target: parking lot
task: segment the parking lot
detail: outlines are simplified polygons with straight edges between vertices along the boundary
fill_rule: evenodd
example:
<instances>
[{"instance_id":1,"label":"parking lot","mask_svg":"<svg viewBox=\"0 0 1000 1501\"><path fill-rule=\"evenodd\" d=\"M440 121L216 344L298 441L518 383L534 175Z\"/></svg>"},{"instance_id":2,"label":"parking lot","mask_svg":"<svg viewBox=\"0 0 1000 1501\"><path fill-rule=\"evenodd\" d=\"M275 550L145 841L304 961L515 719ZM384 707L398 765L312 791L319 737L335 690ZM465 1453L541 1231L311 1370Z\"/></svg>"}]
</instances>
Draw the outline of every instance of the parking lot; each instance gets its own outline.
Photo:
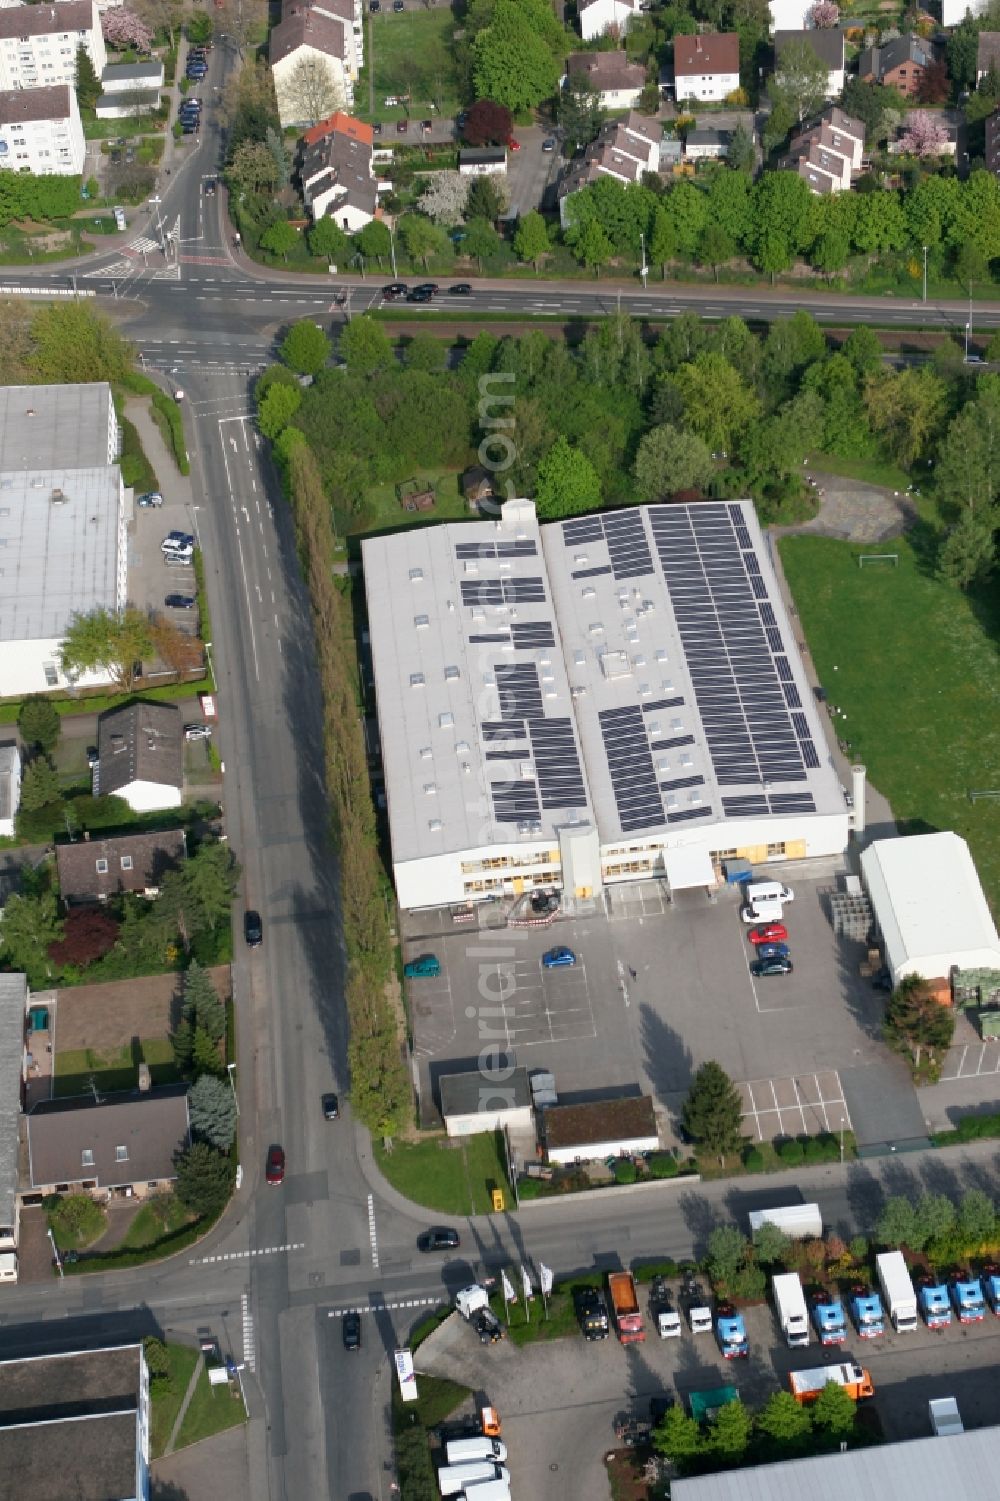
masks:
<instances>
[{"instance_id":1,"label":"parking lot","mask_svg":"<svg viewBox=\"0 0 1000 1501\"><path fill-rule=\"evenodd\" d=\"M757 1139L854 1128L861 1140L881 1141L920 1131L922 1120L905 1067L881 1042L882 996L857 974L862 946L834 936L824 902L837 880L831 864L812 870L776 870L797 892L785 915L795 967L791 975L755 979L748 968L752 954L733 889L681 893L672 905L659 881L611 888L591 912L538 928L504 928L501 902L480 908L478 925L457 926L445 911L404 915L404 957L433 951L442 963L439 977L407 981L425 1123L435 1120L434 1088L441 1073L474 1069L482 1049L494 1046L525 1067L552 1069L561 1100L647 1091L655 1097L665 1140L699 1063L714 1057L741 1086L748 1134ZM578 963L571 969L545 970L542 953L562 944L575 952Z\"/></svg>"},{"instance_id":2,"label":"parking lot","mask_svg":"<svg viewBox=\"0 0 1000 1501\"><path fill-rule=\"evenodd\" d=\"M724 1361L711 1335L692 1336L686 1328L680 1339L660 1340L648 1328L645 1343L622 1347L614 1337L589 1345L576 1336L517 1349L508 1341L485 1349L457 1316L432 1335L417 1353L418 1384L420 1372L462 1382L501 1413L513 1490L528 1496L550 1495L556 1470L560 1492L580 1501L606 1501L608 1491L602 1456L615 1445L614 1424L620 1414L648 1420L650 1397L668 1395L685 1402L691 1392L734 1384L749 1407L760 1407L775 1390L785 1385L789 1371L852 1360L870 1370L875 1386L874 1408L887 1438L897 1440L930 1435L927 1402L932 1397L955 1396L967 1429L995 1423L994 1372L1000 1348L1000 1327L996 1320L934 1334L923 1328L914 1333L864 1342L852 1336L844 1347L821 1347L814 1340L807 1349L791 1351L780 1341L769 1306L756 1306L744 1311L751 1351L748 1360ZM645 1311L648 1288L639 1291Z\"/></svg>"}]
</instances>

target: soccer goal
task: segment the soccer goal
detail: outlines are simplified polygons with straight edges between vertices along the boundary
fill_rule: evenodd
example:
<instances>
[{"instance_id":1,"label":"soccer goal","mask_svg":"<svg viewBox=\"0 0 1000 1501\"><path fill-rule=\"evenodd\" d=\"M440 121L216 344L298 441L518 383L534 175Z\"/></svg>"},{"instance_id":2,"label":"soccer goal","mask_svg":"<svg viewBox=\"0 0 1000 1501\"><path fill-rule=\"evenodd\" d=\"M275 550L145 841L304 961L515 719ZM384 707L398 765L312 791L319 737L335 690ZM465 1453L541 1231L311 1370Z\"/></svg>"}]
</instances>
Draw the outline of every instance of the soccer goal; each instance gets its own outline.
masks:
<instances>
[{"instance_id":1,"label":"soccer goal","mask_svg":"<svg viewBox=\"0 0 1000 1501\"><path fill-rule=\"evenodd\" d=\"M866 565L892 568L898 566L899 556L897 552L878 554L864 554L858 555L858 564L860 569Z\"/></svg>"}]
</instances>

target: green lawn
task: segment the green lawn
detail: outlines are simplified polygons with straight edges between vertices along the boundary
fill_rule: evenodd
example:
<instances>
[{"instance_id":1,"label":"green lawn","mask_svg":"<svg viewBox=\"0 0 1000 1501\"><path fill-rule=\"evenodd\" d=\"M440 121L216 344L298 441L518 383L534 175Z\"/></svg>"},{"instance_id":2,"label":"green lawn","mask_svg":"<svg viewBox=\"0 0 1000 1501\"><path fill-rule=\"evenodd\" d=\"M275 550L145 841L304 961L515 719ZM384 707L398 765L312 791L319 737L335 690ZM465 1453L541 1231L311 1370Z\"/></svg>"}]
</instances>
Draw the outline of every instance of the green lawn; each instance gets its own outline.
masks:
<instances>
[{"instance_id":1,"label":"green lawn","mask_svg":"<svg viewBox=\"0 0 1000 1501\"><path fill-rule=\"evenodd\" d=\"M172 1193L156 1195L145 1203L138 1211L121 1243L122 1249L137 1249L153 1244L164 1236L181 1228L191 1220L192 1216L179 1202Z\"/></svg>"},{"instance_id":2,"label":"green lawn","mask_svg":"<svg viewBox=\"0 0 1000 1501\"><path fill-rule=\"evenodd\" d=\"M501 1147L494 1132L465 1138L451 1139L436 1136L414 1144L397 1143L388 1155L378 1142L374 1143L378 1165L389 1182L399 1191L415 1202L442 1213L459 1216L483 1214L491 1211L491 1189L497 1186L504 1191L506 1201L510 1201Z\"/></svg>"},{"instance_id":3,"label":"green lawn","mask_svg":"<svg viewBox=\"0 0 1000 1501\"><path fill-rule=\"evenodd\" d=\"M59 1097L79 1095L89 1090L91 1076L102 1094L135 1089L138 1078L137 1063L142 1060L149 1065L153 1082L159 1084L176 1082L179 1077L169 1039L158 1037L140 1040L137 1058L133 1056L132 1043L126 1043L118 1050L105 1054L88 1049L57 1051L54 1068L54 1096Z\"/></svg>"},{"instance_id":4,"label":"green lawn","mask_svg":"<svg viewBox=\"0 0 1000 1501\"><path fill-rule=\"evenodd\" d=\"M214 1387L210 1384L207 1370L203 1367L179 1432L175 1448L180 1449L244 1422L246 1417L244 1405L238 1389L234 1393L228 1383Z\"/></svg>"},{"instance_id":5,"label":"green lawn","mask_svg":"<svg viewBox=\"0 0 1000 1501\"><path fill-rule=\"evenodd\" d=\"M403 1410L407 1414L414 1413L422 1426L429 1430L435 1428L447 1418L471 1394L467 1388L444 1379L417 1375L418 1397L415 1403L407 1404Z\"/></svg>"},{"instance_id":6,"label":"green lawn","mask_svg":"<svg viewBox=\"0 0 1000 1501\"><path fill-rule=\"evenodd\" d=\"M786 537L779 544L784 568L821 681L831 699L848 717L834 721L853 758L865 762L874 785L884 794L909 832L952 830L968 840L993 912L1000 911L1000 801L969 801L969 790L1000 787L1000 718L996 711L997 642L1000 637L1000 595L990 585L966 595L934 576L930 529L921 525L910 542L899 538L878 547L860 547L818 537ZM858 568L858 552L898 552L897 568Z\"/></svg>"},{"instance_id":7,"label":"green lawn","mask_svg":"<svg viewBox=\"0 0 1000 1501\"><path fill-rule=\"evenodd\" d=\"M857 459L844 458L820 453L809 454L808 462L810 469L823 473L860 480L872 485L905 492L911 481L904 471L889 461L869 458Z\"/></svg>"},{"instance_id":8,"label":"green lawn","mask_svg":"<svg viewBox=\"0 0 1000 1501\"><path fill-rule=\"evenodd\" d=\"M161 1456L167 1442L197 1360L199 1352L189 1347L168 1343L166 1348L170 1366L169 1379L152 1383L151 1394L151 1458L155 1459Z\"/></svg>"},{"instance_id":9,"label":"green lawn","mask_svg":"<svg viewBox=\"0 0 1000 1501\"><path fill-rule=\"evenodd\" d=\"M449 6L430 9L411 9L399 14L385 13L366 20L366 61L355 90L358 114L368 119L368 89L369 71L374 65L375 107L372 118L388 122L402 118L407 111L383 104L385 96L411 94L410 118L423 118L433 114L432 99L444 117L452 115L461 107L459 76L454 62L452 39L457 24Z\"/></svg>"},{"instance_id":10,"label":"green lawn","mask_svg":"<svg viewBox=\"0 0 1000 1501\"><path fill-rule=\"evenodd\" d=\"M441 471L417 472L406 478L413 478L421 489L433 487L436 492L435 507L428 512L404 511L397 496L397 487L392 484L373 486L366 492L362 517L365 531L377 531L388 528L397 529L445 520L469 519L470 513L459 489L460 474L456 471Z\"/></svg>"},{"instance_id":11,"label":"green lawn","mask_svg":"<svg viewBox=\"0 0 1000 1501\"><path fill-rule=\"evenodd\" d=\"M548 1298L547 1316L543 1301L538 1293L528 1305L527 1316L522 1298L505 1307L502 1295L496 1296L491 1300L493 1311L506 1324L508 1337L514 1345L519 1346L538 1341L547 1341L579 1334L580 1330L573 1299L574 1292L581 1287L604 1287L604 1276L600 1272L578 1276L570 1281L556 1284Z\"/></svg>"}]
</instances>

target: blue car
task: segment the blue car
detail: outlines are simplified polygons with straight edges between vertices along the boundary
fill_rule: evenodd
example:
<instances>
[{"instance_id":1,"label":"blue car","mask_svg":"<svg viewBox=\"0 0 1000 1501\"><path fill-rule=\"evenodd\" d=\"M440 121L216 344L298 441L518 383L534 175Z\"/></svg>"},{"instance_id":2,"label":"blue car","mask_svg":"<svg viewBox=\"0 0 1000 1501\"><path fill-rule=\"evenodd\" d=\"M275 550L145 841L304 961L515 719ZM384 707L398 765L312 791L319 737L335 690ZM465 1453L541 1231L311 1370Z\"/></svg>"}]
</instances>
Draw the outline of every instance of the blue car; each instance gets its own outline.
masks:
<instances>
[{"instance_id":1,"label":"blue car","mask_svg":"<svg viewBox=\"0 0 1000 1501\"><path fill-rule=\"evenodd\" d=\"M575 966L577 959L575 953L567 947L561 946L547 951L542 958L542 966L547 969Z\"/></svg>"},{"instance_id":2,"label":"blue car","mask_svg":"<svg viewBox=\"0 0 1000 1501\"><path fill-rule=\"evenodd\" d=\"M786 959L790 957L790 950L787 944L778 942L759 945L757 952L757 958L765 960L779 958Z\"/></svg>"}]
</instances>

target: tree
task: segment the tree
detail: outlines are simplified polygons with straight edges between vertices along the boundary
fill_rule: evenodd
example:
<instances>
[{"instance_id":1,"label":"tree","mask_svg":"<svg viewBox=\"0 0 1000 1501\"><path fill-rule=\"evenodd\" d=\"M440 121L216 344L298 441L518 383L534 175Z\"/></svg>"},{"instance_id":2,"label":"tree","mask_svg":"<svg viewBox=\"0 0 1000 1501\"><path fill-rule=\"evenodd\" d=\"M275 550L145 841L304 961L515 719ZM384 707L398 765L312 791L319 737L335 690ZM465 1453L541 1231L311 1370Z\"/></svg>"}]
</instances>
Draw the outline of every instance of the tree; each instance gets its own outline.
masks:
<instances>
[{"instance_id":1,"label":"tree","mask_svg":"<svg viewBox=\"0 0 1000 1501\"><path fill-rule=\"evenodd\" d=\"M714 470L711 454L705 442L697 434L685 431L670 424L665 424L651 429L640 442L634 466L636 480L644 498L652 500L681 491L693 490L704 491Z\"/></svg>"},{"instance_id":2,"label":"tree","mask_svg":"<svg viewBox=\"0 0 1000 1501\"><path fill-rule=\"evenodd\" d=\"M900 1196L891 1196L886 1200L876 1226L876 1240L883 1246L894 1248L905 1245L913 1249L920 1248L914 1243L920 1240L917 1225L914 1204L910 1199Z\"/></svg>"},{"instance_id":3,"label":"tree","mask_svg":"<svg viewBox=\"0 0 1000 1501\"><path fill-rule=\"evenodd\" d=\"M602 115L600 95L584 75L571 75L559 95L556 106L556 118L562 130L566 148L571 152L591 143L598 134Z\"/></svg>"},{"instance_id":4,"label":"tree","mask_svg":"<svg viewBox=\"0 0 1000 1501\"><path fill-rule=\"evenodd\" d=\"M785 1264L790 1252L791 1244L789 1237L777 1225L770 1221L764 1221L754 1232L754 1248L758 1263L768 1266Z\"/></svg>"},{"instance_id":5,"label":"tree","mask_svg":"<svg viewBox=\"0 0 1000 1501\"><path fill-rule=\"evenodd\" d=\"M262 434L273 442L289 424L301 405L303 393L301 389L282 385L272 385L268 390L258 408L257 419L258 425Z\"/></svg>"},{"instance_id":6,"label":"tree","mask_svg":"<svg viewBox=\"0 0 1000 1501\"><path fill-rule=\"evenodd\" d=\"M380 220L373 220L364 226L355 238L355 242L360 253L367 259L376 259L380 264L391 255L392 243L390 233L385 223Z\"/></svg>"},{"instance_id":7,"label":"tree","mask_svg":"<svg viewBox=\"0 0 1000 1501\"><path fill-rule=\"evenodd\" d=\"M273 254L278 255L287 263L288 255L298 241L298 231L287 219L276 219L263 233L260 238L260 245L266 250Z\"/></svg>"},{"instance_id":8,"label":"tree","mask_svg":"<svg viewBox=\"0 0 1000 1501\"><path fill-rule=\"evenodd\" d=\"M686 1412L682 1406L675 1404L668 1409L662 1421L653 1432L653 1447L682 1472L704 1451L704 1440L698 1422Z\"/></svg>"},{"instance_id":9,"label":"tree","mask_svg":"<svg viewBox=\"0 0 1000 1501\"><path fill-rule=\"evenodd\" d=\"M922 1246L935 1242L941 1242L951 1235L957 1221L957 1212L954 1204L945 1194L923 1193L914 1207L915 1220Z\"/></svg>"},{"instance_id":10,"label":"tree","mask_svg":"<svg viewBox=\"0 0 1000 1501\"><path fill-rule=\"evenodd\" d=\"M811 239L815 202L804 180L796 173L788 171L765 172L755 184L751 194L753 214L750 242L750 249L759 268L772 274L791 265L796 255L807 249Z\"/></svg>"},{"instance_id":11,"label":"tree","mask_svg":"<svg viewBox=\"0 0 1000 1501\"><path fill-rule=\"evenodd\" d=\"M326 365L332 350L332 343L326 334L310 319L302 319L294 323L280 346L280 359L296 373L315 376Z\"/></svg>"},{"instance_id":12,"label":"tree","mask_svg":"<svg viewBox=\"0 0 1000 1501\"><path fill-rule=\"evenodd\" d=\"M289 120L300 126L311 126L345 106L345 97L343 87L329 59L314 52L301 58L292 68L282 83L283 106Z\"/></svg>"},{"instance_id":13,"label":"tree","mask_svg":"<svg viewBox=\"0 0 1000 1501\"><path fill-rule=\"evenodd\" d=\"M512 110L532 109L556 92L560 68L545 41L530 25L526 26L524 8L517 0L497 0L490 24L477 35L472 44L474 86L478 97L494 100Z\"/></svg>"},{"instance_id":14,"label":"tree","mask_svg":"<svg viewBox=\"0 0 1000 1501\"><path fill-rule=\"evenodd\" d=\"M946 45L947 69L957 91L974 89L977 81L980 22L968 13L952 31Z\"/></svg>"},{"instance_id":15,"label":"tree","mask_svg":"<svg viewBox=\"0 0 1000 1501\"><path fill-rule=\"evenodd\" d=\"M510 109L490 98L480 98L469 109L461 132L462 138L467 145L474 147L493 145L505 145L512 135L513 119Z\"/></svg>"},{"instance_id":16,"label":"tree","mask_svg":"<svg viewBox=\"0 0 1000 1501\"><path fill-rule=\"evenodd\" d=\"M551 249L546 223L541 214L536 211L530 211L519 219L518 225L514 238L514 251L519 261L531 263L538 272L542 261Z\"/></svg>"},{"instance_id":17,"label":"tree","mask_svg":"<svg viewBox=\"0 0 1000 1501\"><path fill-rule=\"evenodd\" d=\"M199 1218L218 1214L227 1203L233 1188L234 1169L230 1159L205 1142L197 1142L175 1157L176 1180L174 1192L178 1200Z\"/></svg>"},{"instance_id":18,"label":"tree","mask_svg":"<svg viewBox=\"0 0 1000 1501\"><path fill-rule=\"evenodd\" d=\"M941 575L961 589L966 590L980 582L992 572L996 562L996 533L998 522L994 512L981 513L967 510L962 513L956 525L948 531L938 555L938 564Z\"/></svg>"},{"instance_id":19,"label":"tree","mask_svg":"<svg viewBox=\"0 0 1000 1501\"><path fill-rule=\"evenodd\" d=\"M732 1282L746 1258L748 1249L747 1239L735 1225L723 1224L713 1228L708 1237L708 1263L713 1284L724 1284L727 1291L731 1292Z\"/></svg>"},{"instance_id":20,"label":"tree","mask_svg":"<svg viewBox=\"0 0 1000 1501\"><path fill-rule=\"evenodd\" d=\"M186 32L189 42L195 45L204 45L211 42L214 34L214 22L211 14L204 11L196 11L189 18L186 25Z\"/></svg>"},{"instance_id":21,"label":"tree","mask_svg":"<svg viewBox=\"0 0 1000 1501\"><path fill-rule=\"evenodd\" d=\"M933 1056L936 1051L945 1051L952 1041L955 1022L953 1011L939 1002L922 976L912 974L906 976L894 990L887 1003L883 1030L887 1042L899 1050L913 1053L915 1063L919 1066L923 1050L927 1049Z\"/></svg>"},{"instance_id":22,"label":"tree","mask_svg":"<svg viewBox=\"0 0 1000 1501\"><path fill-rule=\"evenodd\" d=\"M832 0L816 0L809 14L813 26L818 29L834 28L839 24L840 16L839 6Z\"/></svg>"},{"instance_id":23,"label":"tree","mask_svg":"<svg viewBox=\"0 0 1000 1501\"><path fill-rule=\"evenodd\" d=\"M811 1416L814 1429L827 1432L833 1438L849 1437L854 1431L856 1412L854 1400L842 1386L831 1380L825 1385L813 1404Z\"/></svg>"},{"instance_id":24,"label":"tree","mask_svg":"<svg viewBox=\"0 0 1000 1501\"><path fill-rule=\"evenodd\" d=\"M590 220L576 237L573 246L574 253L579 261L589 269L599 275L600 268L608 263L613 253L613 248L610 240L602 225L596 220Z\"/></svg>"},{"instance_id":25,"label":"tree","mask_svg":"<svg viewBox=\"0 0 1000 1501\"><path fill-rule=\"evenodd\" d=\"M470 219L463 248L466 255L476 260L481 274L483 268L483 262L497 255L501 244L499 236L489 221L482 218Z\"/></svg>"},{"instance_id":26,"label":"tree","mask_svg":"<svg viewBox=\"0 0 1000 1501\"><path fill-rule=\"evenodd\" d=\"M947 129L935 117L925 110L912 111L907 120L906 128L899 138L899 146L902 153L919 157L926 157L939 154L948 139Z\"/></svg>"},{"instance_id":27,"label":"tree","mask_svg":"<svg viewBox=\"0 0 1000 1501\"><path fill-rule=\"evenodd\" d=\"M18 727L25 746L29 751L37 749L47 755L55 748L61 734L61 718L51 701L39 695L31 695L23 701L18 714Z\"/></svg>"},{"instance_id":28,"label":"tree","mask_svg":"<svg viewBox=\"0 0 1000 1501\"><path fill-rule=\"evenodd\" d=\"M719 279L719 267L734 258L736 247L732 238L720 225L709 222L702 233L696 258L703 264L711 266L715 274L716 283Z\"/></svg>"},{"instance_id":29,"label":"tree","mask_svg":"<svg viewBox=\"0 0 1000 1501\"><path fill-rule=\"evenodd\" d=\"M210 1038L202 1028L196 1027L193 1029L192 1050L192 1069L196 1076L206 1075L220 1077L225 1071L218 1044Z\"/></svg>"},{"instance_id":30,"label":"tree","mask_svg":"<svg viewBox=\"0 0 1000 1501\"><path fill-rule=\"evenodd\" d=\"M235 147L226 170L226 176L231 186L242 193L254 196L260 196L271 193L277 187L280 177L278 166L272 153L263 141L245 139Z\"/></svg>"},{"instance_id":31,"label":"tree","mask_svg":"<svg viewBox=\"0 0 1000 1501\"><path fill-rule=\"evenodd\" d=\"M739 1150L742 1144L742 1102L734 1084L718 1063L713 1060L705 1063L697 1070L682 1110L683 1124L696 1143L724 1163L726 1156Z\"/></svg>"},{"instance_id":32,"label":"tree","mask_svg":"<svg viewBox=\"0 0 1000 1501\"><path fill-rule=\"evenodd\" d=\"M142 1342L147 1367L152 1385L163 1384L168 1382L171 1375L172 1366L170 1357L164 1342L154 1336L145 1336Z\"/></svg>"},{"instance_id":33,"label":"tree","mask_svg":"<svg viewBox=\"0 0 1000 1501\"><path fill-rule=\"evenodd\" d=\"M51 965L42 962L41 956L47 953L50 944L62 937L63 924L59 917L56 898L52 891L42 891L38 895L14 894L8 898L0 925L0 948L9 958L12 968L26 973L33 988L40 988L52 973ZM33 984L33 977L42 976L41 984Z\"/></svg>"},{"instance_id":34,"label":"tree","mask_svg":"<svg viewBox=\"0 0 1000 1501\"><path fill-rule=\"evenodd\" d=\"M338 351L351 374L372 375L391 366L393 362L393 351L391 343L382 326L368 315L353 318L339 337Z\"/></svg>"},{"instance_id":35,"label":"tree","mask_svg":"<svg viewBox=\"0 0 1000 1501\"><path fill-rule=\"evenodd\" d=\"M85 45L81 43L77 50L75 77L75 88L80 111L93 110L102 92L102 86Z\"/></svg>"},{"instance_id":36,"label":"tree","mask_svg":"<svg viewBox=\"0 0 1000 1501\"><path fill-rule=\"evenodd\" d=\"M48 950L49 955L59 967L71 966L84 969L111 951L118 938L119 924L112 914L99 907L82 906L71 908L65 918L63 938L50 943Z\"/></svg>"},{"instance_id":37,"label":"tree","mask_svg":"<svg viewBox=\"0 0 1000 1501\"><path fill-rule=\"evenodd\" d=\"M201 844L192 856L178 868L197 915L197 920L192 932L213 931L229 923L240 870L229 844L216 840L210 840Z\"/></svg>"},{"instance_id":38,"label":"tree","mask_svg":"<svg viewBox=\"0 0 1000 1501\"><path fill-rule=\"evenodd\" d=\"M421 263L426 271L431 256L442 251L447 241L441 230L426 218L414 213L408 213L400 219L398 227L400 237L411 261Z\"/></svg>"},{"instance_id":39,"label":"tree","mask_svg":"<svg viewBox=\"0 0 1000 1501\"><path fill-rule=\"evenodd\" d=\"M649 255L651 262L661 265L661 276L666 279L667 265L677 254L677 235L673 219L663 203L657 203L650 228Z\"/></svg>"},{"instance_id":40,"label":"tree","mask_svg":"<svg viewBox=\"0 0 1000 1501\"><path fill-rule=\"evenodd\" d=\"M938 105L945 103L949 96L951 83L945 58L937 57L925 67L918 84L917 97L919 104Z\"/></svg>"},{"instance_id":41,"label":"tree","mask_svg":"<svg viewBox=\"0 0 1000 1501\"><path fill-rule=\"evenodd\" d=\"M902 464L909 464L925 450L936 433L946 409L947 391L943 381L928 369L895 371L883 368L868 375L864 388L864 401L872 430L883 435L889 452Z\"/></svg>"},{"instance_id":42,"label":"tree","mask_svg":"<svg viewBox=\"0 0 1000 1501\"><path fill-rule=\"evenodd\" d=\"M795 1398L790 1391L775 1391L757 1416L757 1427L772 1443L781 1449L794 1452L802 1448L812 1428L811 1416L806 1407Z\"/></svg>"},{"instance_id":43,"label":"tree","mask_svg":"<svg viewBox=\"0 0 1000 1501\"><path fill-rule=\"evenodd\" d=\"M746 387L738 374L721 355L705 352L695 356L694 360L681 366L676 372L675 379L684 401L686 427L704 440L712 452L730 452L734 432L747 430L760 415L760 403L757 397Z\"/></svg>"},{"instance_id":44,"label":"tree","mask_svg":"<svg viewBox=\"0 0 1000 1501\"><path fill-rule=\"evenodd\" d=\"M479 218L495 224L507 208L509 201L509 192L506 179L492 174L474 177L468 189L466 216L470 221Z\"/></svg>"},{"instance_id":45,"label":"tree","mask_svg":"<svg viewBox=\"0 0 1000 1501\"><path fill-rule=\"evenodd\" d=\"M756 157L753 136L742 123L737 123L731 135L727 158L729 169L749 174L755 166Z\"/></svg>"},{"instance_id":46,"label":"tree","mask_svg":"<svg viewBox=\"0 0 1000 1501\"><path fill-rule=\"evenodd\" d=\"M709 1436L709 1446L712 1453L728 1464L736 1464L747 1451L750 1441L753 1423L751 1415L741 1401L724 1403L716 1412Z\"/></svg>"},{"instance_id":47,"label":"tree","mask_svg":"<svg viewBox=\"0 0 1000 1501\"><path fill-rule=\"evenodd\" d=\"M800 124L821 107L827 95L829 75L827 67L806 39L804 32L802 38L794 38L782 47L770 92L773 105L785 104L794 114Z\"/></svg>"},{"instance_id":48,"label":"tree","mask_svg":"<svg viewBox=\"0 0 1000 1501\"><path fill-rule=\"evenodd\" d=\"M983 1190L974 1189L963 1194L958 1207L958 1234L963 1244L963 1251L973 1252L991 1244L996 1237L997 1219L995 1204Z\"/></svg>"},{"instance_id":49,"label":"tree","mask_svg":"<svg viewBox=\"0 0 1000 1501\"><path fill-rule=\"evenodd\" d=\"M551 449L539 462L537 468L536 507L540 520L552 520L596 509L602 505L601 484L593 465L579 449L571 447L565 436L560 435Z\"/></svg>"},{"instance_id":50,"label":"tree","mask_svg":"<svg viewBox=\"0 0 1000 1501\"><path fill-rule=\"evenodd\" d=\"M203 1073L192 1085L187 1096L190 1122L193 1135L206 1141L212 1146L224 1151L230 1147L236 1135L237 1123L236 1102L232 1087L228 1081Z\"/></svg>"},{"instance_id":51,"label":"tree","mask_svg":"<svg viewBox=\"0 0 1000 1501\"><path fill-rule=\"evenodd\" d=\"M76 614L71 618L61 649L61 664L66 675L87 672L105 673L120 692L131 692L136 682L136 668L152 649L149 619L137 610L127 607L120 616L100 607L86 614Z\"/></svg>"},{"instance_id":52,"label":"tree","mask_svg":"<svg viewBox=\"0 0 1000 1501\"><path fill-rule=\"evenodd\" d=\"M104 39L113 46L122 49L135 47L140 52L147 53L152 49L153 33L147 24L133 12L122 5L113 7L101 14L101 23Z\"/></svg>"},{"instance_id":53,"label":"tree","mask_svg":"<svg viewBox=\"0 0 1000 1501\"><path fill-rule=\"evenodd\" d=\"M26 813L33 813L60 800L61 793L58 774L46 755L38 755L28 762L22 777L20 800L20 808Z\"/></svg>"},{"instance_id":54,"label":"tree","mask_svg":"<svg viewBox=\"0 0 1000 1501\"><path fill-rule=\"evenodd\" d=\"M266 130L264 143L274 159L278 175L277 184L280 189L288 186L290 179L290 169L288 157L279 128L269 125Z\"/></svg>"},{"instance_id":55,"label":"tree","mask_svg":"<svg viewBox=\"0 0 1000 1501\"><path fill-rule=\"evenodd\" d=\"M418 333L409 340L404 351L404 363L407 369L420 370L435 374L442 373L447 367L448 352L445 342L429 333Z\"/></svg>"},{"instance_id":56,"label":"tree","mask_svg":"<svg viewBox=\"0 0 1000 1501\"><path fill-rule=\"evenodd\" d=\"M210 975L196 961L192 961L184 977L184 1012L195 1025L206 1033L213 1042L219 1042L226 1031L225 1009Z\"/></svg>"},{"instance_id":57,"label":"tree","mask_svg":"<svg viewBox=\"0 0 1000 1501\"><path fill-rule=\"evenodd\" d=\"M314 223L307 236L308 245L310 252L333 264L341 264L349 259L351 252L351 243L346 233L338 226L333 218L325 216Z\"/></svg>"},{"instance_id":58,"label":"tree","mask_svg":"<svg viewBox=\"0 0 1000 1501\"><path fill-rule=\"evenodd\" d=\"M469 194L469 180L456 170L433 173L420 195L418 206L421 212L436 223L448 226L458 225L463 219Z\"/></svg>"},{"instance_id":59,"label":"tree","mask_svg":"<svg viewBox=\"0 0 1000 1501\"><path fill-rule=\"evenodd\" d=\"M260 45L266 37L268 8L265 0L223 0L217 9L215 17L219 33L228 37L234 42L241 61L251 51ZM175 0L166 0L167 4Z\"/></svg>"},{"instance_id":60,"label":"tree","mask_svg":"<svg viewBox=\"0 0 1000 1501\"><path fill-rule=\"evenodd\" d=\"M864 375L882 367L882 347L877 334L867 325L862 324L853 328L843 346L843 352L858 373Z\"/></svg>"}]
</instances>

